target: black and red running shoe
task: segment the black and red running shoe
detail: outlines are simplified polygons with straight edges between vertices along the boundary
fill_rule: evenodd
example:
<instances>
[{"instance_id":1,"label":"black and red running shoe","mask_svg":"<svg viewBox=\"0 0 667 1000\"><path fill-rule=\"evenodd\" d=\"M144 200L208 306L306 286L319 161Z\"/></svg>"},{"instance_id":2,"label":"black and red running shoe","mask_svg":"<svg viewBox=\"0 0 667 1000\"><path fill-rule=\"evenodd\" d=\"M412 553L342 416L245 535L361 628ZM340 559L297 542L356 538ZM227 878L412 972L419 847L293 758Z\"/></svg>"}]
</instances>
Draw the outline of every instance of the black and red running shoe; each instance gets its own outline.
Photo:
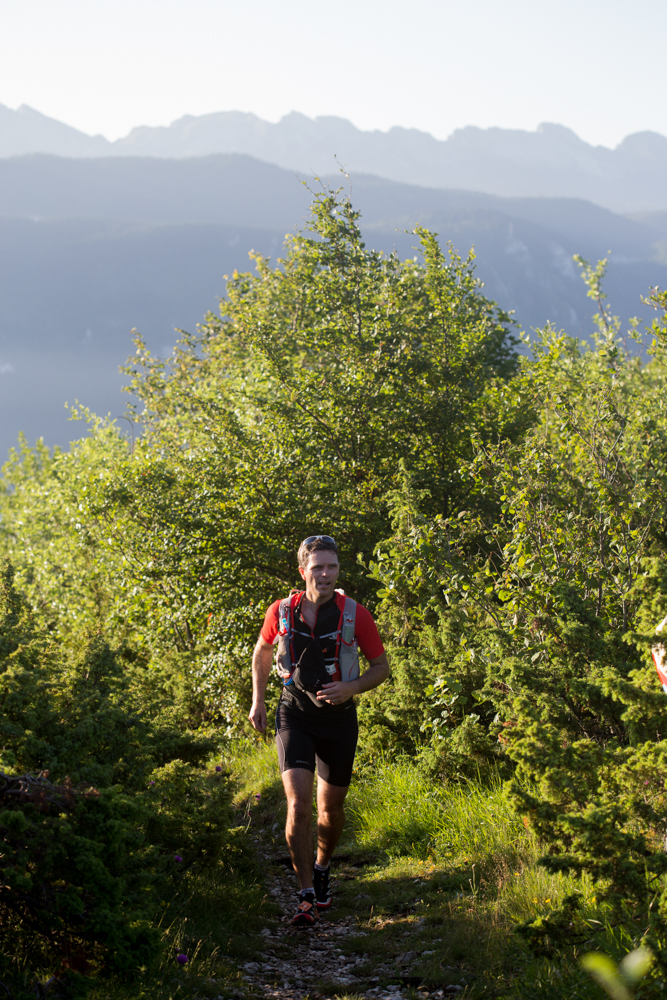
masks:
<instances>
[{"instance_id":1,"label":"black and red running shoe","mask_svg":"<svg viewBox=\"0 0 667 1000\"><path fill-rule=\"evenodd\" d=\"M325 910L331 907L332 903L332 891L329 880L330 874L330 867L323 871L315 867L313 873L313 883L315 894L315 900L318 911Z\"/></svg>"},{"instance_id":2,"label":"black and red running shoe","mask_svg":"<svg viewBox=\"0 0 667 1000\"><path fill-rule=\"evenodd\" d=\"M315 903L315 896L312 890L301 891L299 904L292 920L292 924L299 927L305 927L314 925L317 913L317 909Z\"/></svg>"}]
</instances>

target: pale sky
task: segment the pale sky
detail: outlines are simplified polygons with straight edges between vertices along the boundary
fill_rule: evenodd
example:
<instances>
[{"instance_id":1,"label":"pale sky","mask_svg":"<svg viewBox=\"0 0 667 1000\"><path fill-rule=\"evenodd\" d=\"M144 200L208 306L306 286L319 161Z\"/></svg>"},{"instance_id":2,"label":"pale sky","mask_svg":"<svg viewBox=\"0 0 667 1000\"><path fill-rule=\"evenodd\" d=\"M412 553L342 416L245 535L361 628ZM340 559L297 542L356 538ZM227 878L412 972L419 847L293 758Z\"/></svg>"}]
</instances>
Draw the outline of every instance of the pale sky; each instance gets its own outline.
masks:
<instances>
[{"instance_id":1,"label":"pale sky","mask_svg":"<svg viewBox=\"0 0 667 1000\"><path fill-rule=\"evenodd\" d=\"M468 124L533 130L542 120L567 125L588 142L614 147L628 133L649 129L667 134L666 77L667 3L663 0L336 0L326 5L315 0L187 0L0 0L0 102L13 109L24 103L84 131L116 139L137 124L165 125L184 114L198 115L223 110L250 111L273 122L293 109L308 115L338 115L363 128L415 127L445 139L454 129Z\"/></svg>"}]
</instances>

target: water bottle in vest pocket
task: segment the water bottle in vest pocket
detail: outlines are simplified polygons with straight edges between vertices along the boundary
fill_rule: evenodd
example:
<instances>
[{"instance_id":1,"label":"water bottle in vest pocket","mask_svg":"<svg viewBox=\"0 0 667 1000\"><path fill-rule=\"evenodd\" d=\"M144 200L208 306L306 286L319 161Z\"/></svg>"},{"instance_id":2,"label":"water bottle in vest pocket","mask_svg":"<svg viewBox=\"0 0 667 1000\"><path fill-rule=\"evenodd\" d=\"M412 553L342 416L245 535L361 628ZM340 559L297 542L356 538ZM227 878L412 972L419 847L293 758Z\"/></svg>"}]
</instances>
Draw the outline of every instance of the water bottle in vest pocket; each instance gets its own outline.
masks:
<instances>
[{"instance_id":1,"label":"water bottle in vest pocket","mask_svg":"<svg viewBox=\"0 0 667 1000\"><path fill-rule=\"evenodd\" d=\"M278 636L276 659L276 669L280 678L287 683L291 677L292 671L289 636Z\"/></svg>"},{"instance_id":2,"label":"water bottle in vest pocket","mask_svg":"<svg viewBox=\"0 0 667 1000\"><path fill-rule=\"evenodd\" d=\"M275 666L278 674L285 684L290 684L293 671L291 648L292 616L291 597L280 602L279 613L279 631L278 635Z\"/></svg>"}]
</instances>

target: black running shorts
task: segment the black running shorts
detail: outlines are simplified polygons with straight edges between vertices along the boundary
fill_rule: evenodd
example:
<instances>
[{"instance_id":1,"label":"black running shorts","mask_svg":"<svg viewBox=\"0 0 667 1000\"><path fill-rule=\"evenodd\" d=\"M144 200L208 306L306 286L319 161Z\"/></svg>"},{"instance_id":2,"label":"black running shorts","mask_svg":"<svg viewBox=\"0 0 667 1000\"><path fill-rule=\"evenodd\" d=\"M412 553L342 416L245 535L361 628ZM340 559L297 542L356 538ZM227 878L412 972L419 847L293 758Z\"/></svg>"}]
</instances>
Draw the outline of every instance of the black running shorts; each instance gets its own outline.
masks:
<instances>
[{"instance_id":1,"label":"black running shorts","mask_svg":"<svg viewBox=\"0 0 667 1000\"><path fill-rule=\"evenodd\" d=\"M316 765L319 777L332 785L346 787L350 784L358 736L358 728L356 706L351 702L332 717L329 713L322 721L313 713L307 713L279 702L276 716L276 741L281 772L295 768L304 768L314 773Z\"/></svg>"}]
</instances>

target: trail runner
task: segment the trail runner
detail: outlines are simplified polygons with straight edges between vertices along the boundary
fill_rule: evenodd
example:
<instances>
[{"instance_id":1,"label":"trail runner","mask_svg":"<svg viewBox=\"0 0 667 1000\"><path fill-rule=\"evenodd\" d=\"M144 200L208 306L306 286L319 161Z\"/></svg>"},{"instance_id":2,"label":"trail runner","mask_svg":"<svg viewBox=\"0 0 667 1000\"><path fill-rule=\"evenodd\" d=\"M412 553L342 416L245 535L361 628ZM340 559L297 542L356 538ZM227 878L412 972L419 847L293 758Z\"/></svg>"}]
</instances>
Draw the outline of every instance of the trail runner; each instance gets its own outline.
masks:
<instances>
[{"instance_id":1,"label":"trail runner","mask_svg":"<svg viewBox=\"0 0 667 1000\"><path fill-rule=\"evenodd\" d=\"M254 728L265 733L267 722L265 693L272 665L273 649L277 643L276 667L284 684L276 716L276 741L287 806L286 839L300 886L299 903L292 922L299 927L313 925L317 912L331 907L332 895L329 883L330 861L345 824L344 802L351 778L358 733L354 696L378 686L390 675L387 656L371 613L335 588L340 568L338 548L332 536L318 535L306 537L298 549L299 571L306 589L274 602L268 609L253 655L253 702L249 717ZM313 865L314 848L311 818L314 774L317 765L317 855ZM368 662L367 670L359 676L358 647Z\"/></svg>"}]
</instances>

